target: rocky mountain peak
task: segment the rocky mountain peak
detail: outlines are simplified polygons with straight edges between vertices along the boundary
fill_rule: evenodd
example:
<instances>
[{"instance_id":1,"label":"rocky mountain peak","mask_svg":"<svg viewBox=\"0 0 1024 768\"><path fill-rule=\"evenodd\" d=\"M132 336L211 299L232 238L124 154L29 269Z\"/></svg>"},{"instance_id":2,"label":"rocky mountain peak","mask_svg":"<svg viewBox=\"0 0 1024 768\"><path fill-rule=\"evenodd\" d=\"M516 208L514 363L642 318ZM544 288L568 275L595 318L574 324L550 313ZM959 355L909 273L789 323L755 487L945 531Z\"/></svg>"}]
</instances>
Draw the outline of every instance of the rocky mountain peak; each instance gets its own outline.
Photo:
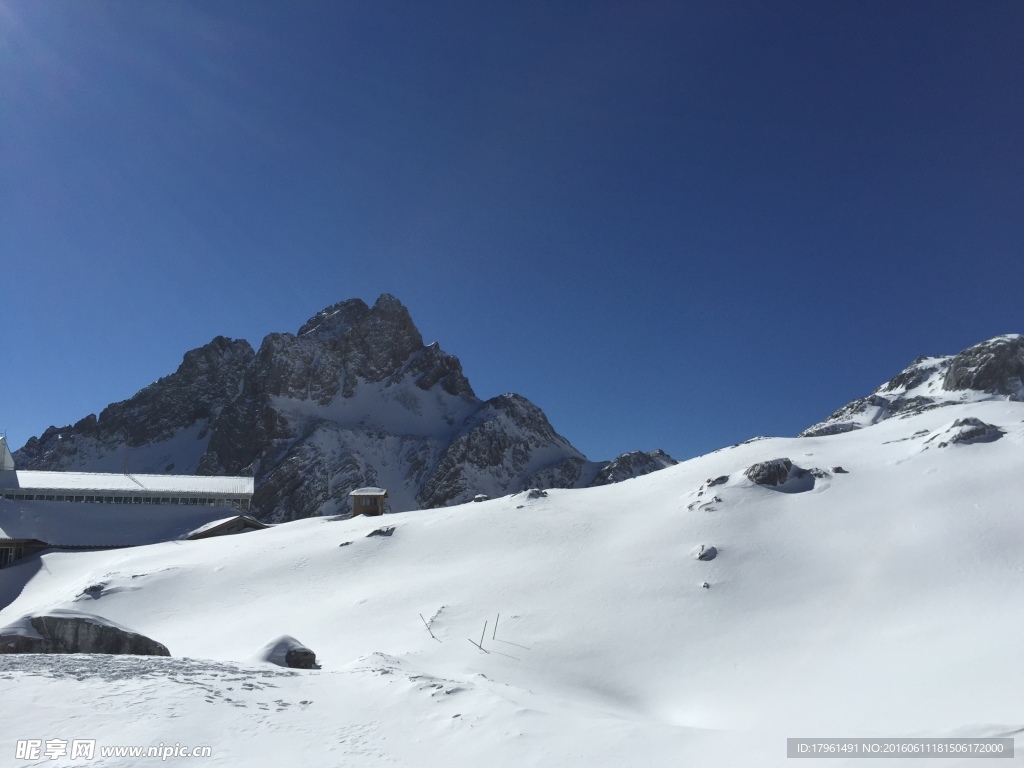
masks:
<instances>
[{"instance_id":1,"label":"rocky mountain peak","mask_svg":"<svg viewBox=\"0 0 1024 768\"><path fill-rule=\"evenodd\" d=\"M16 458L23 468L118 471L131 446L132 470L209 474L252 474L256 480L254 511L261 519L277 522L316 515L348 513L350 490L365 485L387 486L394 511L466 502L481 492L495 497L529 487L583 487L597 478L609 482L659 469L673 461L662 454L633 454L621 458L605 473L606 462L590 462L553 428L542 410L521 395L503 394L484 402L476 397L458 359L434 343L426 346L406 307L394 296L384 293L371 306L358 298L340 302L313 315L296 333L268 333L256 353L248 343L219 337L186 355L177 371L142 390L132 398L79 421L74 427L52 428L28 442Z\"/></svg>"},{"instance_id":2,"label":"rocky mountain peak","mask_svg":"<svg viewBox=\"0 0 1024 768\"><path fill-rule=\"evenodd\" d=\"M866 397L857 399L832 414L828 419L805 430L799 435L806 437L840 433L862 428L895 416L907 416L924 411L961 402L966 398L977 400L1000 398L1024 401L1024 336L1012 334L993 338L972 346L954 356L934 357L920 356L905 369Z\"/></svg>"},{"instance_id":3,"label":"rocky mountain peak","mask_svg":"<svg viewBox=\"0 0 1024 768\"><path fill-rule=\"evenodd\" d=\"M302 325L296 336L323 339L338 339L344 336L353 326L370 312L369 306L363 301L357 298L337 303L319 312Z\"/></svg>"},{"instance_id":4,"label":"rocky mountain peak","mask_svg":"<svg viewBox=\"0 0 1024 768\"><path fill-rule=\"evenodd\" d=\"M383 294L377 300L372 309L350 328L342 339L354 374L370 382L380 382L392 375L411 357L424 349L423 339L405 306L388 294Z\"/></svg>"}]
</instances>

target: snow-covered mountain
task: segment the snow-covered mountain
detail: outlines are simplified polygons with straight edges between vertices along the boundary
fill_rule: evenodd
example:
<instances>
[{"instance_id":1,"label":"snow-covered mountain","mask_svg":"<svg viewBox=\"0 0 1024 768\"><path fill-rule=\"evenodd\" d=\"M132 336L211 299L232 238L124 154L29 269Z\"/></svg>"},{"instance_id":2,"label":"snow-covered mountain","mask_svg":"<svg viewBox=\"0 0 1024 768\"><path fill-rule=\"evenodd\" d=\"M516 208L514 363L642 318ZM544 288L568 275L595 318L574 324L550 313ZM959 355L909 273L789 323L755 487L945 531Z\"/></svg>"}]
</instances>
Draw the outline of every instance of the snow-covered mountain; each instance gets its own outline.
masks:
<instances>
[{"instance_id":1,"label":"snow-covered mountain","mask_svg":"<svg viewBox=\"0 0 1024 768\"><path fill-rule=\"evenodd\" d=\"M0 570L1 627L56 609L93 613L167 645L172 657L0 656L0 676L18 695L0 698L0 755L20 738L94 738L98 745L210 744L209 765L454 766L785 766L787 737L1016 737L1017 757L997 764L1022 765L1024 722L1019 647L1024 631L1024 521L1024 407L1013 379L1017 337L1001 337L943 363L920 361L881 397L929 397L947 404L895 410L897 415L833 434L749 441L625 482L584 489L515 494L477 503L378 518L305 519L233 537L103 552L46 554ZM287 634L316 651L321 670L289 670L263 662L265 645ZM943 758L942 764L962 768L979 764L971 756ZM103 766L137 766L138 759L108 757ZM917 766L921 760L890 758L886 765ZM861 761L836 758L828 766L861 765Z\"/></svg>"},{"instance_id":2,"label":"snow-covered mountain","mask_svg":"<svg viewBox=\"0 0 1024 768\"><path fill-rule=\"evenodd\" d=\"M387 487L393 511L435 507L471 500L477 494L496 496L528 488L571 488L622 480L676 463L663 452L625 454L612 462L591 462L553 429L542 411L520 395L504 394L483 402L474 394L458 360L435 344L425 345L406 308L391 295L382 295L372 307L358 299L341 302L316 314L295 333L270 333L255 353L247 341L217 337L206 346L188 353L178 370L134 395L68 427L51 427L14 454L23 469L121 471L127 462L130 471L213 474L253 474L256 480L255 513L264 520L281 521L348 511L348 492L367 485Z\"/></svg>"}]
</instances>

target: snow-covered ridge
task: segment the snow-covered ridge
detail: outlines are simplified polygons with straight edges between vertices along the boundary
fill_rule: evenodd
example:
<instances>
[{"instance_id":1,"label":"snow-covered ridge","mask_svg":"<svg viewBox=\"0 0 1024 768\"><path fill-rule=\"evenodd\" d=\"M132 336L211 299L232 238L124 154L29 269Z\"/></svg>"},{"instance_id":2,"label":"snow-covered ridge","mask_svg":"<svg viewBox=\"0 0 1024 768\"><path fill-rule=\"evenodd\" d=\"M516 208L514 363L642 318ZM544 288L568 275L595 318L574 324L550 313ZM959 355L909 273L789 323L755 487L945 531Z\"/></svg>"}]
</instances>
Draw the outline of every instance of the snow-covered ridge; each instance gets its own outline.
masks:
<instances>
[{"instance_id":1,"label":"snow-covered ridge","mask_svg":"<svg viewBox=\"0 0 1024 768\"><path fill-rule=\"evenodd\" d=\"M19 693L0 702L6 732L62 738L65 723L107 744L168 742L216 745L209 765L371 765L614 766L786 766L785 739L794 735L1011 737L1024 731L1017 660L1024 619L1012 607L1024 600L1024 534L1018 504L1023 496L1024 404L1004 397L928 409L846 434L753 440L622 483L583 489L514 494L482 502L377 518L299 520L252 535L162 544L115 552L51 553L0 571L0 592L14 598L0 613L0 627L49 610L84 609L166 644L173 658L0 659L0 676ZM262 661L284 635L315 651L321 670L287 671Z\"/></svg>"}]
</instances>

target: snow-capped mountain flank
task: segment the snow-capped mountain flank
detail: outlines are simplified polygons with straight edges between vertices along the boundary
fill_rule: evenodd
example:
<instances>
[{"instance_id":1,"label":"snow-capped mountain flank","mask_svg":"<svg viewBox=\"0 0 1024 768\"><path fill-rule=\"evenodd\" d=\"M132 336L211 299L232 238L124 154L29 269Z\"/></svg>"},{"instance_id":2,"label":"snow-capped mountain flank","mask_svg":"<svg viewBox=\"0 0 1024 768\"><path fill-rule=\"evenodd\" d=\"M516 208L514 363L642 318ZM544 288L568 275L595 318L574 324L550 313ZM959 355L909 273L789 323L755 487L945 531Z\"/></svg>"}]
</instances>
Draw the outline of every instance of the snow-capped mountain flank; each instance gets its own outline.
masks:
<instances>
[{"instance_id":1,"label":"snow-capped mountain flank","mask_svg":"<svg viewBox=\"0 0 1024 768\"><path fill-rule=\"evenodd\" d=\"M894 416L905 417L927 410L961 403L988 400L1024 401L1024 336L1012 334L996 337L973 346L953 356L920 357L894 378L883 384L870 395L856 400L838 410L827 419L804 430L800 437L819 436L851 431L872 425Z\"/></svg>"},{"instance_id":2,"label":"snow-capped mountain flank","mask_svg":"<svg viewBox=\"0 0 1024 768\"><path fill-rule=\"evenodd\" d=\"M504 394L485 401L476 396L457 359L433 343L426 346L407 309L395 297L384 294L371 307L358 298L336 304L312 316L296 333L271 333L255 352L247 341L217 337L204 347L188 352L178 370L134 395L68 427L51 427L14 454L19 466L26 469L121 471L127 462L130 471L212 474L253 474L256 480L255 513L263 520L280 521L347 512L350 490L369 485L388 487L393 510L435 507L471 500L475 494L498 496L532 487L567 488L621 481L676 463L663 452L625 454L612 462L591 462L555 431L541 410L520 395Z\"/></svg>"}]
</instances>

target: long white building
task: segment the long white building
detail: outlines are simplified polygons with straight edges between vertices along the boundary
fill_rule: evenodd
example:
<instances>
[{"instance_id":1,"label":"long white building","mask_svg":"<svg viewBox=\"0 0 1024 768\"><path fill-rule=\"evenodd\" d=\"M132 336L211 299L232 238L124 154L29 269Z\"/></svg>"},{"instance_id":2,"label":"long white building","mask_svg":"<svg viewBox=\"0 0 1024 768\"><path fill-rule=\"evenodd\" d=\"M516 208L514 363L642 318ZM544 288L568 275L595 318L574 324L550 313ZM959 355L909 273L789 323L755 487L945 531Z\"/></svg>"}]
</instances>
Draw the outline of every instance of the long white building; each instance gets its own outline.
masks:
<instances>
[{"instance_id":1,"label":"long white building","mask_svg":"<svg viewBox=\"0 0 1024 768\"><path fill-rule=\"evenodd\" d=\"M230 506L242 511L248 511L254 490L254 478L238 476L205 476L41 471L16 469L12 455L4 437L0 435L0 494L7 499L23 501L50 501L82 503L129 504L152 504Z\"/></svg>"},{"instance_id":2,"label":"long white building","mask_svg":"<svg viewBox=\"0 0 1024 768\"><path fill-rule=\"evenodd\" d=\"M130 546L180 538L199 527L249 510L254 490L254 479L250 477L229 477L18 470L5 438L0 435L0 569L30 554L48 549L88 549Z\"/></svg>"}]
</instances>

